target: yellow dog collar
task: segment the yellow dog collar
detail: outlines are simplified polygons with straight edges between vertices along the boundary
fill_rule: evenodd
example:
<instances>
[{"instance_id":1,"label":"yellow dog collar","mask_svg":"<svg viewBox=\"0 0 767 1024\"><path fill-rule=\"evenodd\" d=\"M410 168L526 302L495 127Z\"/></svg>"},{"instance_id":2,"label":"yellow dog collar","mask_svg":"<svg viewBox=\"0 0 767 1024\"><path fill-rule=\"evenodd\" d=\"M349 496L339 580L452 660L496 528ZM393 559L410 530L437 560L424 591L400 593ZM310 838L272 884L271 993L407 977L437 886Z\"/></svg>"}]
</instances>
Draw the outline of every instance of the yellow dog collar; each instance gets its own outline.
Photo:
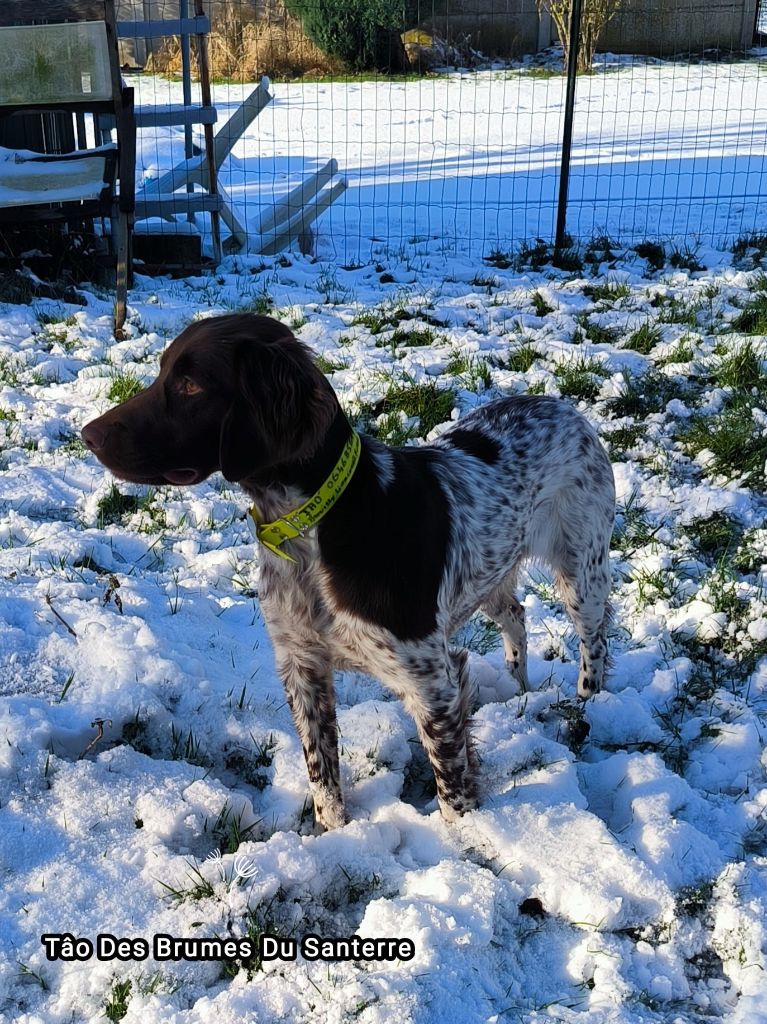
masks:
<instances>
[{"instance_id":1,"label":"yellow dog collar","mask_svg":"<svg viewBox=\"0 0 767 1024\"><path fill-rule=\"evenodd\" d=\"M318 491L298 508L269 523L262 522L257 508L254 504L248 513L254 527L256 536L259 542L277 556L292 562L297 560L280 549L286 541L302 536L319 522L330 510L346 488L357 466L361 450L360 435L353 431L343 449L336 465Z\"/></svg>"}]
</instances>

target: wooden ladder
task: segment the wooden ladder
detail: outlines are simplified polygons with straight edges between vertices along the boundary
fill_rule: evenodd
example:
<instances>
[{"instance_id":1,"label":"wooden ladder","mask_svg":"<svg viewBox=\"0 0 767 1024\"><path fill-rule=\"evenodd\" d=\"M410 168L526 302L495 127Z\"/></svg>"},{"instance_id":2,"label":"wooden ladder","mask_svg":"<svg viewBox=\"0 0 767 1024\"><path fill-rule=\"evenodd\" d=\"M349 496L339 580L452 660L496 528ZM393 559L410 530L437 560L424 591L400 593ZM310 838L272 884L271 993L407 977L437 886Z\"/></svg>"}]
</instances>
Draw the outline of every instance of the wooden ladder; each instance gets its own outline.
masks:
<instances>
[{"instance_id":1,"label":"wooden ladder","mask_svg":"<svg viewBox=\"0 0 767 1024\"><path fill-rule=\"evenodd\" d=\"M204 12L203 0L194 0L194 15L189 15L188 0L179 0L179 17L174 19L123 21L117 23L118 37L125 39L154 39L178 37L181 43L184 103L135 108L136 127L184 126L187 162L194 160L191 131L193 125L202 124L204 133L205 151L201 161L206 170L205 179L197 183L205 185L206 192L192 192L192 179L185 180L186 194L149 187L136 196L136 219L142 219L152 215L171 220L176 213L186 213L190 219L198 212L210 212L213 253L217 264L221 258L220 216L224 207L224 198L219 193L213 127L217 120L217 112L212 103L208 50L209 18ZM190 40L193 35L197 37L197 58L202 102L194 104L191 99L191 51Z\"/></svg>"}]
</instances>

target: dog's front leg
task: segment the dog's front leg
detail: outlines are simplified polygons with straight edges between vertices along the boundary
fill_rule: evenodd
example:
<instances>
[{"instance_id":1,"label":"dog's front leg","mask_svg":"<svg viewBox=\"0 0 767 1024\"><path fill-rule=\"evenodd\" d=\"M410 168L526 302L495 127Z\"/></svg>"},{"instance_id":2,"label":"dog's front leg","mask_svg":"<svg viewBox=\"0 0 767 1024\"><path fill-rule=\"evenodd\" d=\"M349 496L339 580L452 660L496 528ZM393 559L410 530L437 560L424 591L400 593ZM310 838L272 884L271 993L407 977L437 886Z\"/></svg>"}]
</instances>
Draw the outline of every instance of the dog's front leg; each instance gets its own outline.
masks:
<instances>
[{"instance_id":1,"label":"dog's front leg","mask_svg":"<svg viewBox=\"0 0 767 1024\"><path fill-rule=\"evenodd\" d=\"M416 671L411 675L412 685L403 690L405 706L414 718L421 741L434 771L440 812L447 821L454 821L477 804L477 759L472 742L469 719L471 710L472 690L467 668L467 656L465 651L450 650L446 655L440 671L434 671L435 666L430 666L424 671Z\"/></svg>"},{"instance_id":2,"label":"dog's front leg","mask_svg":"<svg viewBox=\"0 0 767 1024\"><path fill-rule=\"evenodd\" d=\"M288 702L305 756L317 825L329 829L343 826L345 819L339 767L338 737L332 669L329 663L306 652L278 652L277 666L285 687Z\"/></svg>"}]
</instances>

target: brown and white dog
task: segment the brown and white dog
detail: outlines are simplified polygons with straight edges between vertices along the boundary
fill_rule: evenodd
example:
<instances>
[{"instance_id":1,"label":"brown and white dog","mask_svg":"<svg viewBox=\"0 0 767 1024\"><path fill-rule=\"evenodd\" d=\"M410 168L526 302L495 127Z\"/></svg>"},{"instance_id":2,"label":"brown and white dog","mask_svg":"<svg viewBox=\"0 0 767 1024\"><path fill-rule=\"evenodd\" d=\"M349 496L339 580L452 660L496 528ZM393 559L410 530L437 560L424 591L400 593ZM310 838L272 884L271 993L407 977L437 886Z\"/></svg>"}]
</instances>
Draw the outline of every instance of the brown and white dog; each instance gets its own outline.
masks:
<instances>
[{"instance_id":1,"label":"brown and white dog","mask_svg":"<svg viewBox=\"0 0 767 1024\"><path fill-rule=\"evenodd\" d=\"M339 770L333 670L352 666L377 677L405 702L433 767L441 811L449 821L476 805L477 765L469 731L470 691L465 652L451 648L450 637L479 607L501 626L508 667L522 688L527 682L524 610L514 594L518 570L524 559L539 559L550 565L580 640L579 695L584 698L600 689L606 668L610 578L608 556L614 513L614 480L608 457L589 423L566 402L552 397L522 396L493 401L470 413L428 446L391 449L371 437L362 437L358 464L336 502L317 524L283 546L290 559L262 548L259 595L292 714L303 745L318 824L330 829L345 822ZM216 471L245 488L266 520L286 516L317 492L332 475L353 432L328 381L287 327L270 318L238 313L199 321L186 328L163 354L159 378L143 392L89 423L81 433L86 444L115 476L135 483L193 485Z\"/></svg>"}]
</instances>

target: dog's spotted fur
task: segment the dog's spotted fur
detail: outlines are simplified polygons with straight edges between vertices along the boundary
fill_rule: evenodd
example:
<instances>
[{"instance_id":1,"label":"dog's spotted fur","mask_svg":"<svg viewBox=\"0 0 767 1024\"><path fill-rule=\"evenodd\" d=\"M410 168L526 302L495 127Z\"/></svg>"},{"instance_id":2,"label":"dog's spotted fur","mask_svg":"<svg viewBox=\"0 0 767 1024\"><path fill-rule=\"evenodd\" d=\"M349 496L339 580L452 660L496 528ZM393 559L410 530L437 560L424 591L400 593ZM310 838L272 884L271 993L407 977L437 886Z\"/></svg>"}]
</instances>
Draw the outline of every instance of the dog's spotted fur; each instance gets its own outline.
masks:
<instances>
[{"instance_id":1,"label":"dog's spotted fur","mask_svg":"<svg viewBox=\"0 0 767 1024\"><path fill-rule=\"evenodd\" d=\"M614 485L610 462L590 425L569 404L555 398L524 396L494 401L468 415L430 446L394 450L363 436L360 463L344 494L318 526L286 546L295 564L261 551L260 600L305 756L318 824L329 828L343 824L333 677L334 668L356 667L376 676L401 698L412 715L435 773L440 809L449 820L476 805L478 768L469 730L471 691L464 652L451 649L450 636L479 607L500 625L508 667L522 688L527 685L524 611L515 594L517 572L524 559L537 558L549 564L581 642L578 694L585 698L600 688L605 672L609 588L608 550L614 514ZM333 392L305 349L284 326L266 317L235 315L201 321L186 329L164 354L160 376L149 389L86 426L83 439L116 475L138 482L189 484L218 469L248 491L267 522L297 507L319 487L337 461L350 429Z\"/></svg>"}]
</instances>

